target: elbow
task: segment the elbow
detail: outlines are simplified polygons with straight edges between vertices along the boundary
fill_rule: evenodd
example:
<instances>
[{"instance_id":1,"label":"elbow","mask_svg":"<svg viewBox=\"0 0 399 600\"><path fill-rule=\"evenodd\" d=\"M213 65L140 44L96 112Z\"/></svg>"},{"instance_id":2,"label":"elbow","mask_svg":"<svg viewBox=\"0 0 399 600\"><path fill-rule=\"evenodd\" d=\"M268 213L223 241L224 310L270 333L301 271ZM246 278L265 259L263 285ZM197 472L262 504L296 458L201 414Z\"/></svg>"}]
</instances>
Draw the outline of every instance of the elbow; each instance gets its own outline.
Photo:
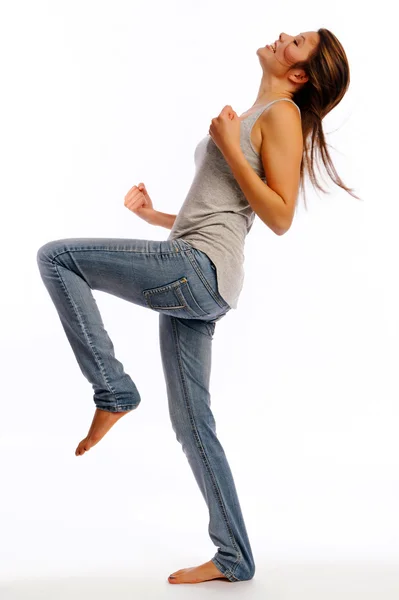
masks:
<instances>
[{"instance_id":1,"label":"elbow","mask_svg":"<svg viewBox=\"0 0 399 600\"><path fill-rule=\"evenodd\" d=\"M280 236L285 234L290 228L292 224L293 218L294 217L290 215L283 219L280 219L276 224L276 225L273 230L274 230L275 234Z\"/></svg>"},{"instance_id":2,"label":"elbow","mask_svg":"<svg viewBox=\"0 0 399 600\"><path fill-rule=\"evenodd\" d=\"M279 236L281 236L283 235L289 230L291 226L291 221L290 223L286 223L277 225L273 228L274 233Z\"/></svg>"},{"instance_id":3,"label":"elbow","mask_svg":"<svg viewBox=\"0 0 399 600\"><path fill-rule=\"evenodd\" d=\"M285 224L282 224L281 221L271 223L263 220L263 221L273 232L274 233L279 236L284 235L289 228L289 226Z\"/></svg>"},{"instance_id":4,"label":"elbow","mask_svg":"<svg viewBox=\"0 0 399 600\"><path fill-rule=\"evenodd\" d=\"M281 236L285 234L290 228L293 220L293 216L286 201L281 197L281 204L279 205L279 209L278 214L275 214L274 225L273 230L277 236Z\"/></svg>"}]
</instances>

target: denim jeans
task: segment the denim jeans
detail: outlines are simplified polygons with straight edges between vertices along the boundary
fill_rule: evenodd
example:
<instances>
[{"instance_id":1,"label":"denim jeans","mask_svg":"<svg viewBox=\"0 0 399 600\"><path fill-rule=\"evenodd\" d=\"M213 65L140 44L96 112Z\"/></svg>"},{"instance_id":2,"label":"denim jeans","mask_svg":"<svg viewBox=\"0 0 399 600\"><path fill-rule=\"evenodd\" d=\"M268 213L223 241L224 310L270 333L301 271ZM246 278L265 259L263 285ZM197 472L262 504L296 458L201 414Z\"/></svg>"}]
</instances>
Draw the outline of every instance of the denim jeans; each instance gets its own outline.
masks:
<instances>
[{"instance_id":1,"label":"denim jeans","mask_svg":"<svg viewBox=\"0 0 399 600\"><path fill-rule=\"evenodd\" d=\"M37 251L37 260L41 276L58 313L61 323L83 374L93 386L95 407L107 411L129 411L137 408L141 400L137 387L115 355L112 342L106 331L92 290L100 290L159 313L159 341L171 423L188 461L209 510L209 536L218 549L212 560L219 570L232 582L251 579L255 571L254 561L233 477L223 449L216 433L215 420L211 410L210 379L212 341L216 323L231 309L218 292L216 268L208 256L182 239L160 241L139 239L67 238L46 243Z\"/></svg>"}]
</instances>

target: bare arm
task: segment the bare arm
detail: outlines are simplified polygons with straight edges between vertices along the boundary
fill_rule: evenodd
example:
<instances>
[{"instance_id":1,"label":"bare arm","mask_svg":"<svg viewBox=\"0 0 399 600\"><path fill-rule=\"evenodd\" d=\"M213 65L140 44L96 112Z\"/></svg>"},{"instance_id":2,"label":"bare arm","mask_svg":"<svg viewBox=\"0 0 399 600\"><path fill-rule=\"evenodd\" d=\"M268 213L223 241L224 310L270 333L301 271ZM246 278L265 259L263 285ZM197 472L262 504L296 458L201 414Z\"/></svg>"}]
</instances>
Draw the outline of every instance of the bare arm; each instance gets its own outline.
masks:
<instances>
[{"instance_id":1,"label":"bare arm","mask_svg":"<svg viewBox=\"0 0 399 600\"><path fill-rule=\"evenodd\" d=\"M144 184L140 182L139 186L133 186L126 195L124 201L124 205L135 214L150 224L164 227L168 229L172 229L174 223L177 215L165 213L158 211L153 208L153 204Z\"/></svg>"},{"instance_id":2,"label":"bare arm","mask_svg":"<svg viewBox=\"0 0 399 600\"><path fill-rule=\"evenodd\" d=\"M256 173L240 149L230 153L226 159L238 183L250 205L263 222L278 235L283 235L290 227L293 219L298 189L303 146L301 123L300 117L296 108L287 102L274 104L265 114L261 122L262 130L262 137L261 158L263 163L267 184Z\"/></svg>"},{"instance_id":3,"label":"bare arm","mask_svg":"<svg viewBox=\"0 0 399 600\"><path fill-rule=\"evenodd\" d=\"M147 222L153 225L156 225L164 227L168 229L172 229L174 223L177 215L165 213L160 211L152 210L148 217Z\"/></svg>"}]
</instances>

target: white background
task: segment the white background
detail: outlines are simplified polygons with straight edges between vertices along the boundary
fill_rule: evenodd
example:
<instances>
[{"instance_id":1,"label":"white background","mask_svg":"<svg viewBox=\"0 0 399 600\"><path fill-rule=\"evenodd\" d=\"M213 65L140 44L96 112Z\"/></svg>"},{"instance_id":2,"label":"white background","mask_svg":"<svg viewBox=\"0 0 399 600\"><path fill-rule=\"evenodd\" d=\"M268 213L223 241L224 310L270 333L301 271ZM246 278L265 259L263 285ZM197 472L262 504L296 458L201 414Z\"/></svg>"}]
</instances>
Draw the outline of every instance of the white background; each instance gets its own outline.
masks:
<instances>
[{"instance_id":1,"label":"white background","mask_svg":"<svg viewBox=\"0 0 399 600\"><path fill-rule=\"evenodd\" d=\"M398 127L396 62L399 45L388 3L381 2L369 13L337 0L329 7L321 2L239 2L44 0L33 2L2 2L0 18L1 84L1 397L0 598L42 597L155 598L246 593L246 598L395 598L398 592L399 531L398 352L397 222L399 217L396 164ZM321 27L329 28L343 44L351 67L351 85L344 99L322 122L334 163L343 181L363 199L358 201L323 176L330 193L323 195L307 185L307 212L301 199L292 227L283 237L276 236L257 217L246 243L245 282L238 306L216 325L211 383L212 404L219 435L232 468L257 566L254 580L233 587L218 580L195 586L169 586L167 576L175 570L204 563L217 552L208 535L208 511L170 423L158 341L158 315L101 292L94 293L118 357L137 384L143 400L138 410L120 420L97 446L80 458L73 453L79 441L86 436L94 411L91 385L83 378L36 265L36 251L45 242L65 237L167 238L169 230L148 225L124 207L124 196L132 186L144 181L157 210L177 214L194 177L194 148L227 103L240 115L254 105L262 73L256 51L285 32L294 35Z\"/></svg>"}]
</instances>

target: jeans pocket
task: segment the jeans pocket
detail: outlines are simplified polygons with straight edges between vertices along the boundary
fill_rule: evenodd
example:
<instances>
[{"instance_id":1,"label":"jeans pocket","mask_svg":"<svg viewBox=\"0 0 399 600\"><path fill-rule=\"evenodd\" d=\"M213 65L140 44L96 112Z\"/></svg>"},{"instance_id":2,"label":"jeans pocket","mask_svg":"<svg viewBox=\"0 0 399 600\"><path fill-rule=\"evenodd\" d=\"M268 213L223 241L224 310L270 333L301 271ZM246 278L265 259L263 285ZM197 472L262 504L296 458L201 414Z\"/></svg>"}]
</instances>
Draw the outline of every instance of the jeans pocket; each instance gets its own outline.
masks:
<instances>
[{"instance_id":1,"label":"jeans pocket","mask_svg":"<svg viewBox=\"0 0 399 600\"><path fill-rule=\"evenodd\" d=\"M183 277L162 286L147 289L142 292L148 307L156 311L161 311L172 316L191 318L196 317L206 316L207 312L203 310L195 298L188 281L187 277Z\"/></svg>"}]
</instances>

